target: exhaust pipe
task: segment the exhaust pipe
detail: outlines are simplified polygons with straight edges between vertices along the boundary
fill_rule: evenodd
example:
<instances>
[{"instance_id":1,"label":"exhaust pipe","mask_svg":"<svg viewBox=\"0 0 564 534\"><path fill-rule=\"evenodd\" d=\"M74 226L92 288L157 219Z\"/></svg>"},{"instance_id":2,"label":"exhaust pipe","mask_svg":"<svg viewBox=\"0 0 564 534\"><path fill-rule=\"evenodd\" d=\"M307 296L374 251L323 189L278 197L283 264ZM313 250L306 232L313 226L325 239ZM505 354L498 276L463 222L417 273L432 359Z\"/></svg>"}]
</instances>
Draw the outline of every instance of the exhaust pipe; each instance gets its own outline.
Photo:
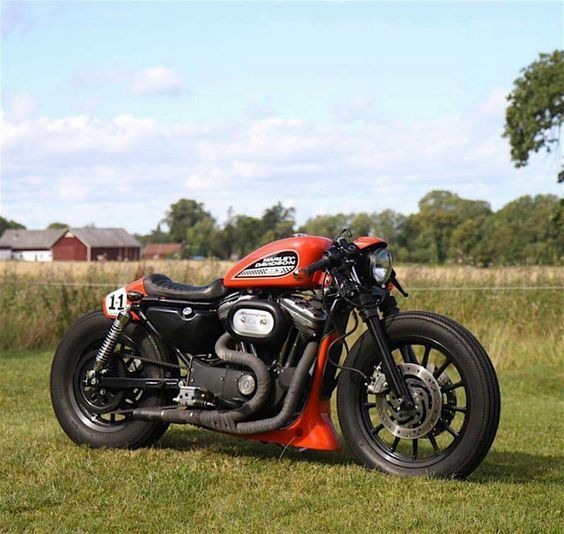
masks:
<instances>
[{"instance_id":1,"label":"exhaust pipe","mask_svg":"<svg viewBox=\"0 0 564 534\"><path fill-rule=\"evenodd\" d=\"M227 348L227 343L231 338L229 334L225 334L217 341L215 349L218 357L224 361L250 367L256 373L258 385L257 391L253 398L239 408L231 410L197 410L176 408L172 409L145 408L135 409L131 413L133 419L152 420L178 424L192 424L210 429L233 434L248 434L263 433L281 428L290 422L301 399L304 387L308 377L308 372L316 358L318 343L311 341L306 347L297 367L282 408L278 415L264 420L246 422L242 421L260 409L264 405L270 391L270 376L263 362L253 355Z\"/></svg>"}]
</instances>

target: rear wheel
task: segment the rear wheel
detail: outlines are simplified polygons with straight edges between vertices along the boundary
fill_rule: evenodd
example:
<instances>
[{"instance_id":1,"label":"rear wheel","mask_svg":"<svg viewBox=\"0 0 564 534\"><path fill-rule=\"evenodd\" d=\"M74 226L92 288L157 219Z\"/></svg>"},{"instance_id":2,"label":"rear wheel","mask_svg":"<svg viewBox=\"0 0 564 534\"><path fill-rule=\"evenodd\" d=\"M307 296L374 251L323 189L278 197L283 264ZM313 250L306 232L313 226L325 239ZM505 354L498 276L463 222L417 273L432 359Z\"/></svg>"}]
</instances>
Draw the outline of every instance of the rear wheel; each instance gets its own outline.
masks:
<instances>
[{"instance_id":1,"label":"rear wheel","mask_svg":"<svg viewBox=\"0 0 564 534\"><path fill-rule=\"evenodd\" d=\"M111 390L92 385L88 377L88 372L93 369L96 355L112 323L99 310L83 316L73 324L61 342L54 357L51 372L51 400L57 418L66 434L76 443L98 447L135 448L150 445L159 439L169 426L165 423L130 420L128 410L139 407L157 407L166 405L170 400L170 394L161 391L136 389ZM140 378L163 378L171 375L171 371L160 365L142 360L166 363L164 352L142 326L130 323L121 334L108 367L108 376Z\"/></svg>"},{"instance_id":2,"label":"rear wheel","mask_svg":"<svg viewBox=\"0 0 564 534\"><path fill-rule=\"evenodd\" d=\"M397 411L398 403L387 386L369 388L365 379L357 373L345 371L340 378L337 398L339 418L344 437L359 461L368 467L399 475L428 475L442 477L465 477L477 467L486 455L496 434L500 411L499 388L493 367L484 349L470 332L456 322L438 315L424 312L405 312L386 319L386 330L393 355L415 402L416 412L408 417L402 417ZM365 333L353 347L344 365L358 369L369 378L382 378L379 372L380 356L370 336Z\"/></svg>"}]
</instances>

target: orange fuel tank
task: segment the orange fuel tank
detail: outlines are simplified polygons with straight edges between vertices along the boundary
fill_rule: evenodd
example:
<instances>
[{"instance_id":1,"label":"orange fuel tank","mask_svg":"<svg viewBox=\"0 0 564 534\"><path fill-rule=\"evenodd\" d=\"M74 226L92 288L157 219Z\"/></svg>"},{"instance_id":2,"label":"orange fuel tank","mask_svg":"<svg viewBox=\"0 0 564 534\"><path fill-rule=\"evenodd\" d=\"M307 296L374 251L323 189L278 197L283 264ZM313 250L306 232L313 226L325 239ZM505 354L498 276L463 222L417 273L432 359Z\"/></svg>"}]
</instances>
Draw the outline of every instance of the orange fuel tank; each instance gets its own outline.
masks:
<instances>
[{"instance_id":1,"label":"orange fuel tank","mask_svg":"<svg viewBox=\"0 0 564 534\"><path fill-rule=\"evenodd\" d=\"M229 288L275 287L286 288L302 288L311 289L319 287L322 283L325 275L321 272L315 273L311 276L298 280L294 279L294 272L307 266L320 259L325 251L332 245L332 241L324 237L302 235L278 240L261 247L245 257L233 266L226 274L224 278L224 285Z\"/></svg>"}]
</instances>

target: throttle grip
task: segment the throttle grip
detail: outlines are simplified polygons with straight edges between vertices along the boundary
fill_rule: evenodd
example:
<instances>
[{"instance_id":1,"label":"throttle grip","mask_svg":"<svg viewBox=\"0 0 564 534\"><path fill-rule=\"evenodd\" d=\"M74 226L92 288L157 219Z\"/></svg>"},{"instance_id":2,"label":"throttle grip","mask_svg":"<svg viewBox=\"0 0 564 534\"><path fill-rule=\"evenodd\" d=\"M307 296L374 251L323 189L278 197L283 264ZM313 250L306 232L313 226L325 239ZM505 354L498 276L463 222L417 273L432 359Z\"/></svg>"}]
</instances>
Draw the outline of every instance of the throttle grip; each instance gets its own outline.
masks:
<instances>
[{"instance_id":1,"label":"throttle grip","mask_svg":"<svg viewBox=\"0 0 564 534\"><path fill-rule=\"evenodd\" d=\"M324 257L319 260L305 267L294 272L294 278L297 280L302 280L316 272L323 269L329 265L329 261L327 257Z\"/></svg>"}]
</instances>

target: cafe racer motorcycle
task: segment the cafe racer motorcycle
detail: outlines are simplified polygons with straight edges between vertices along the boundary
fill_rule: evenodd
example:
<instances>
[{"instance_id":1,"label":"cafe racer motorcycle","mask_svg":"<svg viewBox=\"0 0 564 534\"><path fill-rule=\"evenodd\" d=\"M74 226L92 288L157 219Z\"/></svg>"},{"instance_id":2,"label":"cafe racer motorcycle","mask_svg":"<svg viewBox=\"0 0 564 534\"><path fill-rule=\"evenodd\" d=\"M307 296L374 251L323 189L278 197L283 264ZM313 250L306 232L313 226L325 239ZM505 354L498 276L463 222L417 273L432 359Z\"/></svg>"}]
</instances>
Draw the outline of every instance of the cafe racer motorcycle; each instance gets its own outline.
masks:
<instances>
[{"instance_id":1,"label":"cafe racer motorcycle","mask_svg":"<svg viewBox=\"0 0 564 534\"><path fill-rule=\"evenodd\" d=\"M224 277L202 287L180 284L161 274L151 274L111 293L103 300L103 307L78 319L65 334L54 356L51 374L51 401L62 428L74 442L95 447L144 447L155 443L171 423L191 425L249 439L302 448L333 451L341 445L330 415L332 394L336 391L336 404L342 436L362 465L396 475L428 475L438 477L466 477L479 465L492 445L499 421L500 397L495 371L484 348L470 332L455 321L427 311L400 312L393 290L406 295L396 276L385 240L364 236L353 241L342 234L334 240L299 234L260 247L231 267ZM365 330L349 351L346 338L363 322Z\"/></svg>"}]
</instances>

